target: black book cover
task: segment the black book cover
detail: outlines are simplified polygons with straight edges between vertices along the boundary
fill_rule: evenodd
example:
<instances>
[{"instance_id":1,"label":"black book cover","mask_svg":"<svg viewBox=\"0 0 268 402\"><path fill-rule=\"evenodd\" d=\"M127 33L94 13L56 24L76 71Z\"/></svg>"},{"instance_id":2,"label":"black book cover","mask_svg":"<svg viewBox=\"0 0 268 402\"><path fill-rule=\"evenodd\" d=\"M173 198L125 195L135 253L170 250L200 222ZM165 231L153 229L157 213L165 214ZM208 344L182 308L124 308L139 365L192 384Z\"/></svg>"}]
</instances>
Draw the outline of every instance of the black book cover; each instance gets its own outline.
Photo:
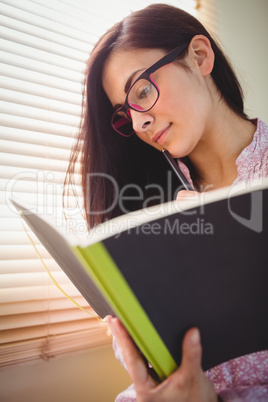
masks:
<instances>
[{"instance_id":1,"label":"black book cover","mask_svg":"<svg viewBox=\"0 0 268 402\"><path fill-rule=\"evenodd\" d=\"M267 349L268 345L267 309L268 303L268 255L268 192L265 190L215 202L202 207L165 217L139 226L103 241L111 256L124 276L179 366L181 358L181 342L187 328L195 326L200 329L203 349L203 369L205 370L230 359L254 352Z\"/></svg>"}]
</instances>

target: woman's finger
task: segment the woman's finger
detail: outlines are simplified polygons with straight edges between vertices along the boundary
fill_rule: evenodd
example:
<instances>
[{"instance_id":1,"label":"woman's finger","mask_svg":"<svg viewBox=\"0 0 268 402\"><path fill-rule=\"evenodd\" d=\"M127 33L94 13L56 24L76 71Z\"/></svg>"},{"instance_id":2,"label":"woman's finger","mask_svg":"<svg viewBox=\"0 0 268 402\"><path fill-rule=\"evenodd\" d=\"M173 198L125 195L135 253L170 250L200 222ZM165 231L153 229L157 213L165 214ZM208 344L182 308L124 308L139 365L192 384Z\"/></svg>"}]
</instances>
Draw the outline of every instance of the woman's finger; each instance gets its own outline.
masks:
<instances>
[{"instance_id":1,"label":"woman's finger","mask_svg":"<svg viewBox=\"0 0 268 402\"><path fill-rule=\"evenodd\" d=\"M191 328L186 334L183 340L182 349L182 361L181 368L190 375L194 375L202 370L201 365L202 354L202 350L199 330L196 328Z\"/></svg>"},{"instance_id":2,"label":"woman's finger","mask_svg":"<svg viewBox=\"0 0 268 402\"><path fill-rule=\"evenodd\" d=\"M110 327L111 331L117 342L122 352L124 360L126 364L131 378L135 385L136 390L146 387L149 388L155 387L156 383L150 376L148 372L143 359L139 353L135 345L127 332L121 323L119 319L108 316L106 319Z\"/></svg>"}]
</instances>

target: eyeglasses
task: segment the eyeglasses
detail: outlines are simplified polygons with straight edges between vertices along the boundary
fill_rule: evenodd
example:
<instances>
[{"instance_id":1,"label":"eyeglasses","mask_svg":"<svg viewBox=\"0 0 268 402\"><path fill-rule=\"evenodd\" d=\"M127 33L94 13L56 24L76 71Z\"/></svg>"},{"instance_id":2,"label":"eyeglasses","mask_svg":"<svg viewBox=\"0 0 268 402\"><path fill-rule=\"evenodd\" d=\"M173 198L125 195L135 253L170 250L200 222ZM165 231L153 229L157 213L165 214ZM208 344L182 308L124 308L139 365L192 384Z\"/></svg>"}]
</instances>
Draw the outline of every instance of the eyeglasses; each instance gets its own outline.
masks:
<instances>
[{"instance_id":1,"label":"eyeglasses","mask_svg":"<svg viewBox=\"0 0 268 402\"><path fill-rule=\"evenodd\" d=\"M111 120L111 124L114 130L125 137L129 137L134 133L131 116L129 109L143 113L148 111L153 108L159 98L160 92L155 82L151 79L151 74L160 68L174 61L188 45L188 43L184 43L171 51L143 72L135 81L131 86L127 93L124 105L117 109L113 115Z\"/></svg>"}]
</instances>

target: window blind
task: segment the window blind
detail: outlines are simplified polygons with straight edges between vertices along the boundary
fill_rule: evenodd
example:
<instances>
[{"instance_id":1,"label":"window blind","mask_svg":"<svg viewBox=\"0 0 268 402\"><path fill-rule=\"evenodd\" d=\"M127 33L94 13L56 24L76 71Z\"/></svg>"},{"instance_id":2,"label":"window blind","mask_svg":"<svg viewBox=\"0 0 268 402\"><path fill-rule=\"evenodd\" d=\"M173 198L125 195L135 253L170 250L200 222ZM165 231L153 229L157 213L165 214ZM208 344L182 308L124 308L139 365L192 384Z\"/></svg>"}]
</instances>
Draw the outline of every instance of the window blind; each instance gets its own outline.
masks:
<instances>
[{"instance_id":1,"label":"window blind","mask_svg":"<svg viewBox=\"0 0 268 402\"><path fill-rule=\"evenodd\" d=\"M80 123L82 83L85 64L92 46L106 29L133 10L147 6L151 1L120 1L54 0L1 0L0 31L0 100L1 120L0 143L0 276L0 308L1 312L0 367L36 359L46 359L69 352L109 343L111 339L107 334L107 328L95 318L78 309L52 282L39 259L25 232L20 218L9 203L9 197L36 207L36 213L50 215L60 227L65 220L62 202L63 183L72 146ZM58 283L68 295L85 308L94 313L77 290L35 237L31 235L44 262ZM87 228L75 199L71 196L67 225L67 229L83 236ZM195 14L195 0L173 0L168 3L179 6ZM76 192L81 198L81 190L78 185Z\"/></svg>"}]
</instances>

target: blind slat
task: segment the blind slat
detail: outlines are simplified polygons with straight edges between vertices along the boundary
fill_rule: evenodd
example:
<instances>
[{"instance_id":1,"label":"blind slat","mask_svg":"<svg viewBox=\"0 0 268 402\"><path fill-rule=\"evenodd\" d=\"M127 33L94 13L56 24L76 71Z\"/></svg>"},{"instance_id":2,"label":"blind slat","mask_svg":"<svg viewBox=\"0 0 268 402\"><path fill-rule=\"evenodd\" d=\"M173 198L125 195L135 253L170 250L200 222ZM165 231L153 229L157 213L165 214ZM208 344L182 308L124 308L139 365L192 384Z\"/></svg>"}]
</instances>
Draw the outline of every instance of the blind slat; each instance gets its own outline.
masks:
<instances>
[{"instance_id":1,"label":"blind slat","mask_svg":"<svg viewBox=\"0 0 268 402\"><path fill-rule=\"evenodd\" d=\"M23 2L24 10L18 7L16 0L14 2L10 1L5 4L2 1L1 9L1 13L6 16L11 18L16 21L21 21L47 30L48 24L47 18L45 18L45 15L39 15L35 14L33 19L32 9L32 5L26 0ZM74 25L69 24L68 26L62 24L61 22L62 18L52 24L49 24L49 28L51 32L55 33L67 38L75 40L81 45L81 43L87 45L91 37L94 43L97 39L96 35L89 30L86 37L84 32L80 30ZM13 8L12 3L14 6Z\"/></svg>"},{"instance_id":2,"label":"blind slat","mask_svg":"<svg viewBox=\"0 0 268 402\"><path fill-rule=\"evenodd\" d=\"M35 323L35 326L43 325L47 324L52 325L55 323L68 323L69 321L73 322L77 320L89 320L93 318L83 311L79 309L78 311L75 309L69 309L68 311L64 310L57 311L57 310L34 313L29 313L26 315L22 314L18 314L14 316L3 316L1 320L0 327L2 331L14 328L14 329L19 328L31 327L33 322ZM14 326L14 322L16 323Z\"/></svg>"},{"instance_id":3,"label":"blind slat","mask_svg":"<svg viewBox=\"0 0 268 402\"><path fill-rule=\"evenodd\" d=\"M10 166L6 167L0 165L0 177L3 179L8 179L8 183L10 178L18 180L41 180L49 182L53 178L54 183L62 184L64 180L65 176L64 172L54 172L52 177L52 173L47 170L43 170L41 171L37 169L32 169L28 168L27 171L25 168ZM81 177L77 176L76 180L78 184Z\"/></svg>"},{"instance_id":4,"label":"blind slat","mask_svg":"<svg viewBox=\"0 0 268 402\"><path fill-rule=\"evenodd\" d=\"M32 259L14 260L0 260L0 274L15 273L13 274L24 272L24 273L35 272L43 272L44 268L44 267L40 265L38 260L36 257L36 260ZM51 272L59 271L61 270L56 262L50 257L48 258L43 258L43 260L46 265L50 271Z\"/></svg>"},{"instance_id":5,"label":"blind slat","mask_svg":"<svg viewBox=\"0 0 268 402\"><path fill-rule=\"evenodd\" d=\"M67 168L67 162L55 159L56 160L50 159L48 155L47 158L42 158L34 157L30 156L20 155L5 154L0 152L0 156L2 164L6 166L16 166L24 168L48 169L52 170L65 172Z\"/></svg>"},{"instance_id":6,"label":"blind slat","mask_svg":"<svg viewBox=\"0 0 268 402\"><path fill-rule=\"evenodd\" d=\"M87 15L86 11L88 8L84 3L83 11L79 12L79 10L73 7L71 15L65 12L65 7L59 7L59 11L55 11L55 2L46 3L42 1L40 5L34 2L28 0L18 3L17 0L7 0L2 2L13 6L20 10L27 11L32 15L32 19L34 20L35 16L44 18L48 21L54 26L54 23L58 24L59 22L66 27L70 26L78 31L80 31L85 39L87 32L96 32L95 30L89 29L89 24L88 19L84 16ZM97 28L97 24L92 21L94 28Z\"/></svg>"},{"instance_id":7,"label":"blind slat","mask_svg":"<svg viewBox=\"0 0 268 402\"><path fill-rule=\"evenodd\" d=\"M74 93L78 96L81 96L81 84L83 77L83 71L75 72L71 72L63 68L61 68L45 63L40 62L33 60L29 64L29 59L18 55L16 58L16 63L14 66L14 55L8 52L4 51L0 49L0 61L1 59L0 69L2 76L8 77L32 83L50 87L65 91Z\"/></svg>"},{"instance_id":8,"label":"blind slat","mask_svg":"<svg viewBox=\"0 0 268 402\"><path fill-rule=\"evenodd\" d=\"M18 231L14 232L8 231L10 232L1 231L0 234L0 244L5 245L14 245L18 244L21 245L27 245L29 244L29 240L26 233L22 231ZM31 236L35 244L40 244L40 242L33 233ZM4 282L2 282L3 276L1 276L1 286L3 285L4 287Z\"/></svg>"},{"instance_id":9,"label":"blind slat","mask_svg":"<svg viewBox=\"0 0 268 402\"><path fill-rule=\"evenodd\" d=\"M48 331L48 325L40 326L35 326L31 328L18 328L20 329L1 331L1 338L0 342L5 343L10 341L11 343L25 340L25 341L33 339L34 343L31 343L31 346L37 343L40 344L40 337L45 339L41 339L41 343L50 343L51 340L48 341L49 336L53 337L53 339L57 338L58 342L62 337L66 338L66 335L70 334L70 342L76 338L80 331L86 331L89 338L89 344L92 340L92 334L103 335L104 340L106 343L111 341L110 337L107 336L107 328L100 326L98 321L94 319L90 320L82 320L75 322L69 322L67 326L66 323L59 323L50 325ZM8 351L8 345L5 347L1 347L2 357L4 353L4 351ZM19 344L13 346L22 346L26 345L21 342ZM95 339L95 345L99 345L97 339ZM34 352L34 348L30 347L29 350ZM65 344L65 351L68 351L68 349ZM40 355L40 347L37 354ZM84 346L80 344L80 349ZM56 335L63 335L61 337ZM10 352L8 355L10 356Z\"/></svg>"},{"instance_id":10,"label":"blind slat","mask_svg":"<svg viewBox=\"0 0 268 402\"><path fill-rule=\"evenodd\" d=\"M65 103L42 96L29 94L24 93L17 90L5 89L2 86L1 93L1 97L2 101L8 102L10 104L14 104L16 108L16 104L23 105L40 109L42 109L47 112L47 111L51 111L67 115L67 119L71 114L75 116L77 122L77 118L80 119L81 106L68 103ZM0 80L0 86L2 81Z\"/></svg>"},{"instance_id":11,"label":"blind slat","mask_svg":"<svg viewBox=\"0 0 268 402\"><path fill-rule=\"evenodd\" d=\"M55 66L67 69L67 70L79 72L84 70L84 63L79 61L74 60L66 57L57 55L43 50L34 49L34 53L30 46L13 41L4 38L0 38L0 48L4 51L13 54L14 56L17 55L28 58L30 60L37 61L50 64L54 64Z\"/></svg>"},{"instance_id":12,"label":"blind slat","mask_svg":"<svg viewBox=\"0 0 268 402\"><path fill-rule=\"evenodd\" d=\"M61 124L47 121L36 120L28 117L18 116L17 115L15 119L13 114L6 114L2 113L0 120L1 125L20 129L33 131L56 135L61 135L65 137L74 137L77 132L77 127L73 127L66 125Z\"/></svg>"},{"instance_id":13,"label":"blind slat","mask_svg":"<svg viewBox=\"0 0 268 402\"><path fill-rule=\"evenodd\" d=\"M1 9L0 22L1 26L32 36L37 38L42 39L50 43L53 40L56 44L64 46L66 48L72 49L72 51L77 52L78 59L88 53L88 43L68 37L64 35L52 31L46 27L41 27L35 24L27 23L21 20L21 16L17 14L13 13L11 17L4 15L5 11L7 14L8 12L7 5ZM75 55L72 53L72 57ZM79 49L80 53L78 51Z\"/></svg>"},{"instance_id":14,"label":"blind slat","mask_svg":"<svg viewBox=\"0 0 268 402\"><path fill-rule=\"evenodd\" d=\"M33 247L32 245L0 245L0 260L13 259L15 260L32 258L36 259L36 252ZM43 246L38 245L36 246L42 258L46 258L50 256L48 252L43 248ZM18 223L21 225L21 222Z\"/></svg>"},{"instance_id":15,"label":"blind slat","mask_svg":"<svg viewBox=\"0 0 268 402\"><path fill-rule=\"evenodd\" d=\"M51 180L47 181L44 179L47 178L43 176L43 180L39 183L25 180L14 180L10 179L8 182L8 187L5 179L0 179L0 192L4 193L8 190L18 193L22 192L27 193L42 194L58 196L62 197L62 193L63 189L62 186L56 186L53 180L53 185L51 185ZM81 188L77 186L75 190L76 190L76 196L82 198ZM6 207L4 203L1 207L0 217L2 212ZM0 205L2 199L6 200L8 198L0 196ZM70 199L74 202L72 195L70 195ZM8 213L8 209L6 209L4 213ZM33 196L32 199L33 201Z\"/></svg>"},{"instance_id":16,"label":"blind slat","mask_svg":"<svg viewBox=\"0 0 268 402\"><path fill-rule=\"evenodd\" d=\"M81 63L85 62L87 57L87 53L68 47L65 45L60 45L56 43L51 41L49 37L45 39L43 39L37 36L36 28L32 27L33 35L30 35L21 31L19 33L20 24L17 25L16 21L16 30L10 28L3 24L0 25L0 34L1 38L15 43L18 45L26 46L36 50L39 54L38 58L41 57L41 52L45 52L49 54L53 54L58 60L60 56L66 58L70 57L70 52L71 54L73 64L76 62ZM3 19L5 18L0 18L0 24Z\"/></svg>"},{"instance_id":17,"label":"blind slat","mask_svg":"<svg viewBox=\"0 0 268 402\"><path fill-rule=\"evenodd\" d=\"M62 334L55 336L48 342L48 337L39 338L37 332L36 335L37 340L34 339L30 342L27 341L18 343L12 343L12 349L9 348L8 345L1 349L2 355L2 359L0 356L0 366L16 364L37 359L49 360L50 357L54 357L57 355L65 354L69 352L74 352L86 348L90 348L101 345L106 345L111 343L111 337L108 337L104 328L92 328L89 332L87 328L85 330L77 331L70 334ZM66 342L66 335L69 335L69 339ZM7 334L6 339L13 335Z\"/></svg>"},{"instance_id":18,"label":"blind slat","mask_svg":"<svg viewBox=\"0 0 268 402\"><path fill-rule=\"evenodd\" d=\"M9 102L0 101L0 108L4 114L7 114L29 118L33 120L40 120L46 123L50 122L53 124L57 124L66 125L72 127L79 127L79 120L80 120L78 116L72 116L67 113L66 114L55 112L51 110L47 110L39 109L36 107L25 106L21 104L17 104Z\"/></svg>"},{"instance_id":19,"label":"blind slat","mask_svg":"<svg viewBox=\"0 0 268 402\"><path fill-rule=\"evenodd\" d=\"M6 203L10 210L16 215L13 216L19 217L18 213L13 205L9 201L9 199L19 200L23 203L28 204L30 210L36 213L43 214L47 214L47 216L51 215L54 220L55 215L59 218L60 216L64 216L64 211L62 207L62 194L60 194L60 189L62 189L61 185L58 191L59 195L56 195L56 193L48 194L46 190L42 193L35 194L35 196L26 193L22 194L16 192L16 187L7 188L7 191L0 191L0 204ZM74 213L78 207L77 201L75 197L72 197L69 201L69 213L72 209ZM54 183L50 186L54 187Z\"/></svg>"},{"instance_id":20,"label":"blind slat","mask_svg":"<svg viewBox=\"0 0 268 402\"><path fill-rule=\"evenodd\" d=\"M8 315L13 316L18 314L18 311L23 311L23 314L30 313L44 312L48 310L48 308L51 310L58 310L56 311L64 310L73 309L74 305L72 301L67 298L63 295L61 299L52 299L47 300L18 302L2 304L1 307L1 316ZM74 297L75 302L79 304L80 306L85 307L94 314L93 310L89 308L87 303L83 297L79 295L80 296Z\"/></svg>"},{"instance_id":21,"label":"blind slat","mask_svg":"<svg viewBox=\"0 0 268 402\"><path fill-rule=\"evenodd\" d=\"M56 159L62 161L68 162L70 157L70 150L63 149L54 147L48 147L40 145L33 145L21 143L17 143L13 141L1 140L0 138L0 148L2 153L6 153L10 154L9 156L13 154L18 154L25 155L33 157L47 158L52 159Z\"/></svg>"},{"instance_id":22,"label":"blind slat","mask_svg":"<svg viewBox=\"0 0 268 402\"><path fill-rule=\"evenodd\" d=\"M0 131L0 135L3 140L7 140L16 142L20 142L28 144L44 145L46 146L70 150L74 144L74 139L71 137L58 136L50 134L49 136L45 133L37 132L10 127L4 126Z\"/></svg>"},{"instance_id":23,"label":"blind slat","mask_svg":"<svg viewBox=\"0 0 268 402\"><path fill-rule=\"evenodd\" d=\"M44 269L44 272L32 273L3 274L1 276L1 287L4 289L10 288L14 292L14 288L25 286L37 286L41 286L50 283L51 280L47 272ZM61 285L65 283L69 283L69 279L66 276L61 270L52 274L58 284Z\"/></svg>"},{"instance_id":24,"label":"blind slat","mask_svg":"<svg viewBox=\"0 0 268 402\"><path fill-rule=\"evenodd\" d=\"M32 287L28 286L23 288L19 287L12 289L0 289L0 303L10 303L22 301L41 300L48 300L51 298L55 299L58 298L62 298L62 293L53 283L46 286L38 286ZM66 284L64 287L65 292L72 298L80 295L77 289L71 284Z\"/></svg>"}]
</instances>

